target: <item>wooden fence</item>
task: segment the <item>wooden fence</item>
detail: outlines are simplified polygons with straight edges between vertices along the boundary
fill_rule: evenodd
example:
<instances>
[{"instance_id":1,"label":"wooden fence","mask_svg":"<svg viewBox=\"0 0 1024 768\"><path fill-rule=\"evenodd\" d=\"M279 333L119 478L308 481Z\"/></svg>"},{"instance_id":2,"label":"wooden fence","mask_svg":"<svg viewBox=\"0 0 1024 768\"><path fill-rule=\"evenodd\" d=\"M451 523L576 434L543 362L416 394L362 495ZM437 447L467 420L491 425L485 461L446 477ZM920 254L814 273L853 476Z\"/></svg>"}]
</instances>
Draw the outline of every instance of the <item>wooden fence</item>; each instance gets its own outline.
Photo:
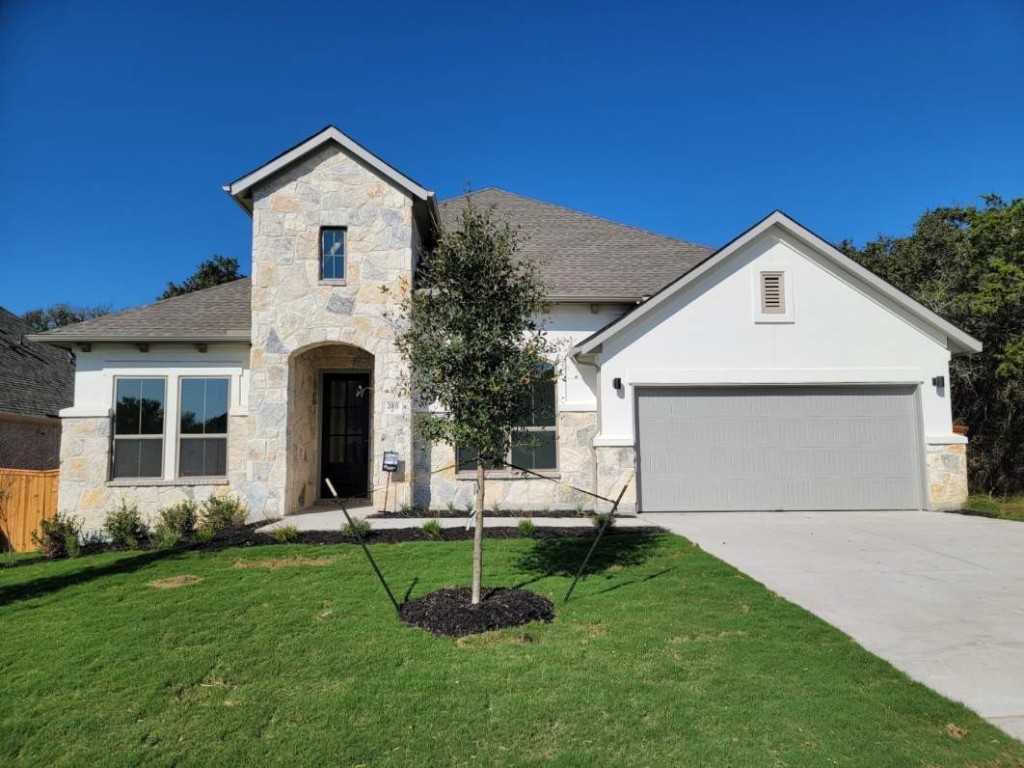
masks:
<instances>
[{"instance_id":1,"label":"wooden fence","mask_svg":"<svg viewBox=\"0 0 1024 768\"><path fill-rule=\"evenodd\" d=\"M0 548L12 546L15 551L23 552L37 549L31 538L32 531L38 530L41 519L55 515L57 507L58 470L33 471L4 469L0 468L0 540Z\"/></svg>"}]
</instances>

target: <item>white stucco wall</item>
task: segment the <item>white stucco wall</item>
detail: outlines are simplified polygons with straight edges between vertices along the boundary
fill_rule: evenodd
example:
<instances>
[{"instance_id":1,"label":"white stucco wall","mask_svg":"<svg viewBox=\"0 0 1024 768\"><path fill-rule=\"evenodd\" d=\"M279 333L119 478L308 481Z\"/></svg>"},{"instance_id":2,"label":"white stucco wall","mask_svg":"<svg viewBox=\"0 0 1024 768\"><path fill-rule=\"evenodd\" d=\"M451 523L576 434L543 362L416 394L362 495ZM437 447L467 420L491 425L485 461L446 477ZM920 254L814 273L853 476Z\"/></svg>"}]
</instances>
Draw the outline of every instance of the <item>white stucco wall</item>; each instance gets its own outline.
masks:
<instances>
[{"instance_id":1,"label":"white stucco wall","mask_svg":"<svg viewBox=\"0 0 1024 768\"><path fill-rule=\"evenodd\" d=\"M838 268L829 260L776 226L605 343L600 354L600 428L597 445L634 445L633 403L636 386L659 384L781 384L898 382L919 384L926 441L939 444L963 442L951 433L948 355L944 336ZM786 322L759 322L756 311L759 307L758 272L768 269L785 271L793 316ZM948 386L940 391L930 383L934 376L944 376ZM613 390L612 381L617 377L623 380L623 391Z\"/></svg>"}]
</instances>

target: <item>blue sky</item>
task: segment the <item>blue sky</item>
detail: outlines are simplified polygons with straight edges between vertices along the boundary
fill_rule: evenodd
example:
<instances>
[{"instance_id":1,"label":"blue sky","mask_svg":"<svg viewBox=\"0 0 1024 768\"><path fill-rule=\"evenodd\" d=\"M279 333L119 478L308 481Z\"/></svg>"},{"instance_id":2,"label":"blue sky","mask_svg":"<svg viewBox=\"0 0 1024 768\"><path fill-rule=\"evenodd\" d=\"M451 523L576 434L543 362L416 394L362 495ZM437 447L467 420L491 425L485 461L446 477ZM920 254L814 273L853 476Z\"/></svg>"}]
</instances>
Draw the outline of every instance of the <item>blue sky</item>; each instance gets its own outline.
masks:
<instances>
[{"instance_id":1,"label":"blue sky","mask_svg":"<svg viewBox=\"0 0 1024 768\"><path fill-rule=\"evenodd\" d=\"M219 188L330 122L444 199L472 187L496 186L704 244L721 245L774 208L781 208L831 241L907 233L920 212L936 206L973 202L990 190L1008 197L1024 195L1024 9L1022 0L753 3L359 2L13 2L0 3L0 304L16 312L61 301L124 307L147 302L212 254L236 255L249 271L250 221Z\"/></svg>"}]
</instances>

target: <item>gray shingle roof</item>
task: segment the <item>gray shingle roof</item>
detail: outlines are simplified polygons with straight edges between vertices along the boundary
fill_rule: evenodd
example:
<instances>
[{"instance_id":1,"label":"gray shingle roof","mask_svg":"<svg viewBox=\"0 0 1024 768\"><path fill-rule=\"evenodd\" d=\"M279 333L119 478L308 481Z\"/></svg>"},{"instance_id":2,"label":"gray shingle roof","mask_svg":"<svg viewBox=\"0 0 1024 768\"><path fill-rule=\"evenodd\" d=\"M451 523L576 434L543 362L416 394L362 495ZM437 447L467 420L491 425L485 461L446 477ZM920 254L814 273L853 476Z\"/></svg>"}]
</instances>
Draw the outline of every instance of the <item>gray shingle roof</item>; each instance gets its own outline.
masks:
<instances>
[{"instance_id":1,"label":"gray shingle roof","mask_svg":"<svg viewBox=\"0 0 1024 768\"><path fill-rule=\"evenodd\" d=\"M156 302L136 308L114 313L33 336L37 340L49 343L67 343L77 341L161 341L178 340L193 341L248 340L251 326L251 278L243 278L232 282Z\"/></svg>"},{"instance_id":2,"label":"gray shingle roof","mask_svg":"<svg viewBox=\"0 0 1024 768\"><path fill-rule=\"evenodd\" d=\"M60 409L73 405L74 367L68 352L25 339L31 328L21 318L0 307L0 413L9 413L27 416L56 416Z\"/></svg>"},{"instance_id":3,"label":"gray shingle roof","mask_svg":"<svg viewBox=\"0 0 1024 768\"><path fill-rule=\"evenodd\" d=\"M625 225L578 211L493 188L488 188L469 194L474 206L493 207L498 215L506 217L523 235L520 254L538 263L539 272L550 296L566 298L637 298L652 294L712 254L709 248ZM445 225L453 224L465 203L466 195L444 201L440 204L441 218Z\"/></svg>"}]
</instances>

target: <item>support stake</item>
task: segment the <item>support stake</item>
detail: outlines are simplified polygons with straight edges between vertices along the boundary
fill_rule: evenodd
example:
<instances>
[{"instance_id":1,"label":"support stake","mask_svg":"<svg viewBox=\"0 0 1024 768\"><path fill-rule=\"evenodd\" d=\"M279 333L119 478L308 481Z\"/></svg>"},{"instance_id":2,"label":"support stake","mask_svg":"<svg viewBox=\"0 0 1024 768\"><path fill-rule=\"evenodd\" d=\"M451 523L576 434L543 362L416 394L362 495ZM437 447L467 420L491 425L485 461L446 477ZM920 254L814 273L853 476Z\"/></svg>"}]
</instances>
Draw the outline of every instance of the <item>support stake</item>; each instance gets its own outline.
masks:
<instances>
[{"instance_id":1,"label":"support stake","mask_svg":"<svg viewBox=\"0 0 1024 768\"><path fill-rule=\"evenodd\" d=\"M574 590L595 550L597 545L605 531L613 519L621 500L624 495L629 483L628 481L622 488L612 507L611 511L596 535L591 547L579 569L563 600L563 604L568 602Z\"/></svg>"}]
</instances>

